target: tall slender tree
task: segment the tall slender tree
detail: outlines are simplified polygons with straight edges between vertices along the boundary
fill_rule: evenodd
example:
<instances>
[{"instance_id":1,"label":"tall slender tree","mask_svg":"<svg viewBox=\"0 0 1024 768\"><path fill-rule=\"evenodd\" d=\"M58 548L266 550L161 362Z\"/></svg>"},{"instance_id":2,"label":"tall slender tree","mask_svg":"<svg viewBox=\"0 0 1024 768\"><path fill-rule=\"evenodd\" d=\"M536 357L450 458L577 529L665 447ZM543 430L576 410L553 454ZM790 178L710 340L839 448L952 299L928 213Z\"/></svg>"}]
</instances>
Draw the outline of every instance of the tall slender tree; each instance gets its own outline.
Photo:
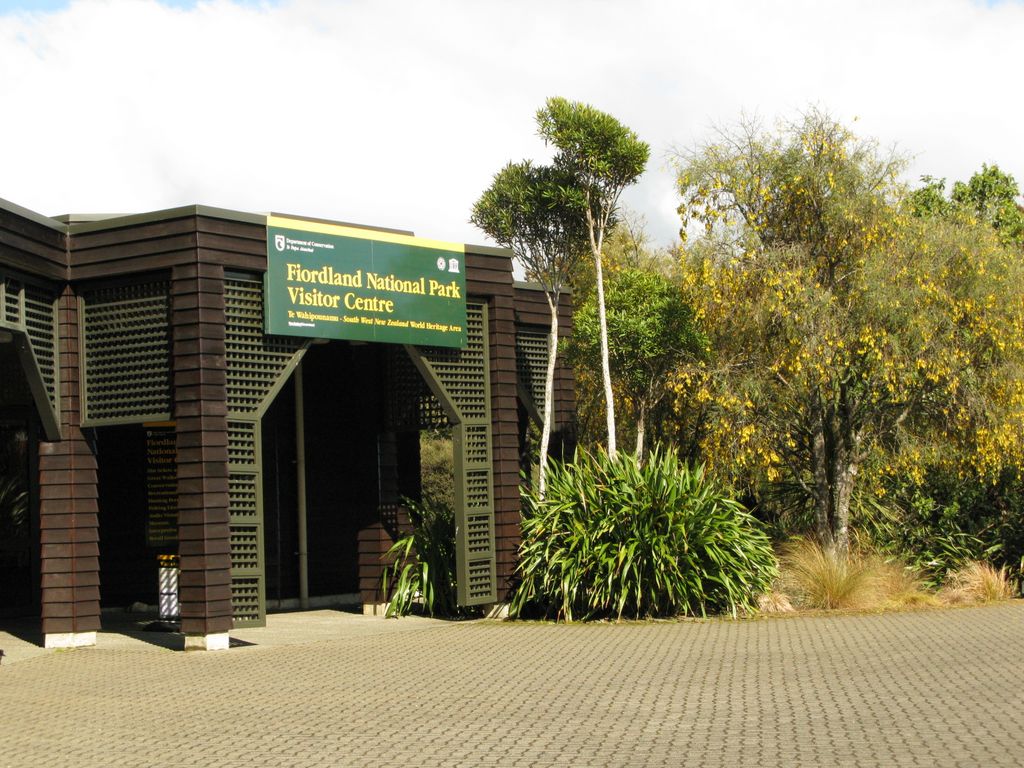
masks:
<instances>
[{"instance_id":1,"label":"tall slender tree","mask_svg":"<svg viewBox=\"0 0 1024 768\"><path fill-rule=\"evenodd\" d=\"M523 266L527 278L540 284L545 294L550 312L547 364L544 387L545 393L539 461L538 491L542 498L545 490L547 459L554 416L554 377L558 347L558 310L562 292L587 249L587 236L577 197L571 193L575 179L560 168L534 165L529 160L518 163L510 163L495 175L491 185L474 205L471 221L501 245L510 248Z\"/></svg>"},{"instance_id":2,"label":"tall slender tree","mask_svg":"<svg viewBox=\"0 0 1024 768\"><path fill-rule=\"evenodd\" d=\"M616 438L614 400L610 367L602 262L604 239L615 224L620 196L624 189L637 181L644 170L649 156L649 146L615 118L587 104L570 101L561 97L551 97L537 114L540 137L556 148L554 167L571 179L563 191L575 199L585 218L587 237L595 268L602 374L604 384L608 438L608 452L613 458L616 453Z\"/></svg>"}]
</instances>

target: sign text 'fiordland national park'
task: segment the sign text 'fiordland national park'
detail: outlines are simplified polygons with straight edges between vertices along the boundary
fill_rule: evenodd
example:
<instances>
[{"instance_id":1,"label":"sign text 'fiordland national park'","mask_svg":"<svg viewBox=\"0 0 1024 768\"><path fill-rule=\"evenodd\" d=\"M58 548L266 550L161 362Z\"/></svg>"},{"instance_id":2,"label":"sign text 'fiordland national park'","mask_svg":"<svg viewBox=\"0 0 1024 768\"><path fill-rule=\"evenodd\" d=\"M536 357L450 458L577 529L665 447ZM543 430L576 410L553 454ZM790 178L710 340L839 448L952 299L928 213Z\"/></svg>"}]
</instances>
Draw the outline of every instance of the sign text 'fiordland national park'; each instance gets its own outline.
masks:
<instances>
[{"instance_id":1,"label":"sign text 'fiordland national park'","mask_svg":"<svg viewBox=\"0 0 1024 768\"><path fill-rule=\"evenodd\" d=\"M465 256L463 245L380 231L274 216L267 219L267 244L268 266L265 278L265 331L270 334L462 348L466 342Z\"/></svg>"}]
</instances>

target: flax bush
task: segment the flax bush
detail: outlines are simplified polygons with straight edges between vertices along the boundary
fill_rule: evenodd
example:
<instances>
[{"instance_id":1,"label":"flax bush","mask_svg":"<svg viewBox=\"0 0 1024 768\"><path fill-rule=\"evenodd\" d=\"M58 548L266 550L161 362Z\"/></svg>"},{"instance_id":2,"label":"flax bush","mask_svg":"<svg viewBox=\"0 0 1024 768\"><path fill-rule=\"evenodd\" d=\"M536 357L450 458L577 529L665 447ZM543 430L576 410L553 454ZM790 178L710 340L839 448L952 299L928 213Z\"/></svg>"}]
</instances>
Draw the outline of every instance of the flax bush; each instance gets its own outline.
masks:
<instances>
[{"instance_id":1,"label":"flax bush","mask_svg":"<svg viewBox=\"0 0 1024 768\"><path fill-rule=\"evenodd\" d=\"M753 610L758 595L768 590L777 573L777 562L768 539L756 520L706 476L703 468L682 464L673 451L656 448L642 466L633 455L623 452L612 460L602 450L595 454L579 451L572 463L551 466L545 499L528 490L524 498L523 541L520 549L519 584L511 605L512 616L543 616L566 620L614 617L640 618Z\"/></svg>"},{"instance_id":2,"label":"flax bush","mask_svg":"<svg viewBox=\"0 0 1024 768\"><path fill-rule=\"evenodd\" d=\"M431 616L459 616L456 595L455 531L455 516L450 506L442 502L426 500L421 504L406 500L413 529L398 538L385 555L390 561L383 574L382 587L384 594L390 597L386 611L388 617L407 615L418 607Z\"/></svg>"}]
</instances>

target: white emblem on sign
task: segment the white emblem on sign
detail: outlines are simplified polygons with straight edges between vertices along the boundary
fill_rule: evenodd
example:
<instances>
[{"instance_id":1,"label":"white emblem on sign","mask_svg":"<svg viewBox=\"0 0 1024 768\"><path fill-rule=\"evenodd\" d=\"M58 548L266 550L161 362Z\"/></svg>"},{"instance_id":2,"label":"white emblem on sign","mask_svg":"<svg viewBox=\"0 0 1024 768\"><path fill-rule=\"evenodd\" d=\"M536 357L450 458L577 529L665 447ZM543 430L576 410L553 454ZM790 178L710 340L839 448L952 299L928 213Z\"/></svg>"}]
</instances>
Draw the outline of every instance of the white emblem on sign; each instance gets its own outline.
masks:
<instances>
[{"instance_id":1,"label":"white emblem on sign","mask_svg":"<svg viewBox=\"0 0 1024 768\"><path fill-rule=\"evenodd\" d=\"M448 271L451 273L459 273L459 260L456 258L451 258L448 263Z\"/></svg>"},{"instance_id":2,"label":"white emblem on sign","mask_svg":"<svg viewBox=\"0 0 1024 768\"><path fill-rule=\"evenodd\" d=\"M285 236L281 234L276 234L274 240L276 249L279 251L284 251L285 247Z\"/></svg>"},{"instance_id":3,"label":"white emblem on sign","mask_svg":"<svg viewBox=\"0 0 1024 768\"><path fill-rule=\"evenodd\" d=\"M437 267L439 271L444 271L446 264L445 260L443 256L437 258Z\"/></svg>"}]
</instances>

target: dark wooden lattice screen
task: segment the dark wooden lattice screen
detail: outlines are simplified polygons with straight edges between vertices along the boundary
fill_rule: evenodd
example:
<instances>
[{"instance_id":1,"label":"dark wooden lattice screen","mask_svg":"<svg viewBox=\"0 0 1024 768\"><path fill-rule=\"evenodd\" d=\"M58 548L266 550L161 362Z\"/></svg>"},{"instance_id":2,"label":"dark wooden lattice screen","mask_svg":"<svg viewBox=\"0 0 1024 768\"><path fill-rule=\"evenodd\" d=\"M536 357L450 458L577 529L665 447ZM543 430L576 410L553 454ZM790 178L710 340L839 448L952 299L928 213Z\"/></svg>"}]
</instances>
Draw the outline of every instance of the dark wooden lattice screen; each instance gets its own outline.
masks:
<instances>
[{"instance_id":1,"label":"dark wooden lattice screen","mask_svg":"<svg viewBox=\"0 0 1024 768\"><path fill-rule=\"evenodd\" d=\"M101 288L84 292L81 303L83 426L91 426L166 421L172 419L171 362L171 338L169 286L165 280L131 285Z\"/></svg>"},{"instance_id":2,"label":"dark wooden lattice screen","mask_svg":"<svg viewBox=\"0 0 1024 768\"><path fill-rule=\"evenodd\" d=\"M545 406L545 394L544 387L548 357L548 334L544 332L517 330L516 337L517 381L519 394L531 416L539 422Z\"/></svg>"},{"instance_id":3,"label":"dark wooden lattice screen","mask_svg":"<svg viewBox=\"0 0 1024 768\"><path fill-rule=\"evenodd\" d=\"M467 346L463 350L431 347L407 347L410 356L445 410L453 426L456 490L456 537L458 601L461 605L478 605L496 602L497 594L495 559L494 504L489 371L487 304L467 302Z\"/></svg>"},{"instance_id":4,"label":"dark wooden lattice screen","mask_svg":"<svg viewBox=\"0 0 1024 768\"><path fill-rule=\"evenodd\" d=\"M234 626L259 626L265 624L265 581L262 500L262 475L260 419L278 391L299 361L308 344L301 339L263 335L263 281L258 278L230 277L225 280L225 306L227 377L230 548L232 568L232 602Z\"/></svg>"},{"instance_id":5,"label":"dark wooden lattice screen","mask_svg":"<svg viewBox=\"0 0 1024 768\"><path fill-rule=\"evenodd\" d=\"M57 351L58 347L56 306L57 298L56 292L0 273L0 328L23 333L28 342L26 350L31 362L26 361L26 376L48 435L53 439L59 436L59 400Z\"/></svg>"},{"instance_id":6,"label":"dark wooden lattice screen","mask_svg":"<svg viewBox=\"0 0 1024 768\"><path fill-rule=\"evenodd\" d=\"M386 373L388 385L387 410L387 428L397 432L445 428L451 425L443 407L432 392L408 354L402 347L389 346L386 358Z\"/></svg>"}]
</instances>

